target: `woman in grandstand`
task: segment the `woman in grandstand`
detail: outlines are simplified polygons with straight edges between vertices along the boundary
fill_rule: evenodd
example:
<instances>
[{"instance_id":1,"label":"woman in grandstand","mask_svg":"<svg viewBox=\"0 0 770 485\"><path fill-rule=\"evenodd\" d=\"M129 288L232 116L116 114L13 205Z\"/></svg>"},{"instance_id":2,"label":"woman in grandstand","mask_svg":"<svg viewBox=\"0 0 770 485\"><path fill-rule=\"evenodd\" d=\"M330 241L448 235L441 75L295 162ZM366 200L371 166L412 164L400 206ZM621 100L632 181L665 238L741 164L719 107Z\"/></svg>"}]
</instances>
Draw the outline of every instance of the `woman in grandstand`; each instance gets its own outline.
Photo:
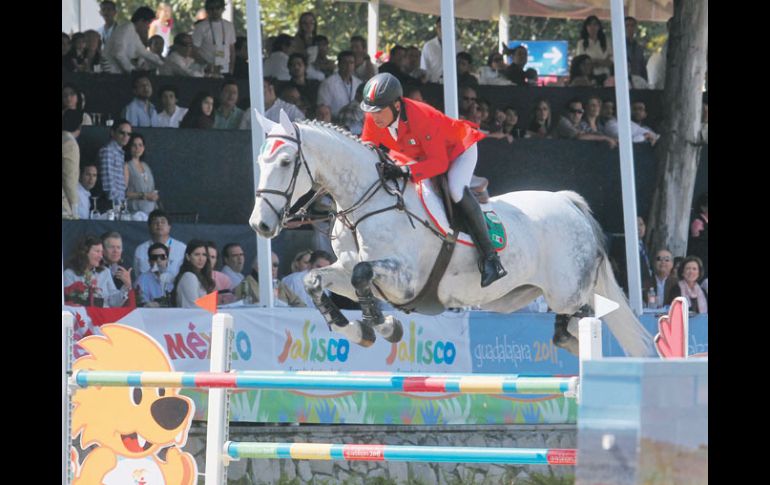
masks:
<instances>
[{"instance_id":1,"label":"woman in grandstand","mask_svg":"<svg viewBox=\"0 0 770 485\"><path fill-rule=\"evenodd\" d=\"M613 57L612 44L605 34L601 22L595 15L590 15L584 22L581 31L576 50L576 56L586 54L592 59L594 67L594 75L597 76L597 84L601 86L603 82L611 73L610 69L613 65Z\"/></svg>"},{"instance_id":2,"label":"woman in grandstand","mask_svg":"<svg viewBox=\"0 0 770 485\"><path fill-rule=\"evenodd\" d=\"M293 37L290 49L291 54L295 52L306 54L311 54L307 49L315 45L314 38L317 34L317 23L316 18L313 12L308 11L301 14L298 23L298 27L296 35ZM316 51L309 57L315 58Z\"/></svg>"},{"instance_id":3,"label":"woman in grandstand","mask_svg":"<svg viewBox=\"0 0 770 485\"><path fill-rule=\"evenodd\" d=\"M214 123L214 99L212 95L206 92L199 92L194 98L186 115L180 124L180 128L189 128L208 129L213 127Z\"/></svg>"},{"instance_id":4,"label":"woman in grandstand","mask_svg":"<svg viewBox=\"0 0 770 485\"><path fill-rule=\"evenodd\" d=\"M550 103L544 99L539 99L537 102L527 129L527 137L542 138L551 138L552 120L552 113Z\"/></svg>"},{"instance_id":5,"label":"woman in grandstand","mask_svg":"<svg viewBox=\"0 0 770 485\"><path fill-rule=\"evenodd\" d=\"M570 77L568 86L586 86L593 87L598 86L594 76L593 60L586 54L574 57L570 66Z\"/></svg>"},{"instance_id":6,"label":"woman in grandstand","mask_svg":"<svg viewBox=\"0 0 770 485\"><path fill-rule=\"evenodd\" d=\"M206 242L194 239L187 243L185 254L185 259L174 282L174 288L171 300L176 302L177 307L186 308L197 308L195 301L199 298L215 290L215 283L212 276L212 270L208 255Z\"/></svg>"},{"instance_id":7,"label":"woman in grandstand","mask_svg":"<svg viewBox=\"0 0 770 485\"><path fill-rule=\"evenodd\" d=\"M64 271L63 280L65 300L66 304L75 305L105 307L121 307L128 297L128 292L131 287L130 270L117 273L117 277L124 282L122 289L117 289L110 271L102 264L103 256L103 247L101 239L91 235L87 235L76 245Z\"/></svg>"},{"instance_id":8,"label":"woman in grandstand","mask_svg":"<svg viewBox=\"0 0 770 485\"><path fill-rule=\"evenodd\" d=\"M681 296L686 297L688 301L690 310L695 313L702 314L708 313L707 295L698 283L699 279L703 273L703 266L701 260L696 256L688 256L683 260L678 273L679 280L678 284L672 287L666 296L665 301L665 305L670 305L674 298Z\"/></svg>"},{"instance_id":9,"label":"woman in grandstand","mask_svg":"<svg viewBox=\"0 0 770 485\"><path fill-rule=\"evenodd\" d=\"M159 198L158 192L155 187L153 174L148 164L144 162L145 144L144 137L138 133L132 133L129 141L124 148L126 155L126 163L124 167L124 176L126 183L126 196L128 208L131 212L141 211L148 215L157 208L157 202Z\"/></svg>"}]
</instances>

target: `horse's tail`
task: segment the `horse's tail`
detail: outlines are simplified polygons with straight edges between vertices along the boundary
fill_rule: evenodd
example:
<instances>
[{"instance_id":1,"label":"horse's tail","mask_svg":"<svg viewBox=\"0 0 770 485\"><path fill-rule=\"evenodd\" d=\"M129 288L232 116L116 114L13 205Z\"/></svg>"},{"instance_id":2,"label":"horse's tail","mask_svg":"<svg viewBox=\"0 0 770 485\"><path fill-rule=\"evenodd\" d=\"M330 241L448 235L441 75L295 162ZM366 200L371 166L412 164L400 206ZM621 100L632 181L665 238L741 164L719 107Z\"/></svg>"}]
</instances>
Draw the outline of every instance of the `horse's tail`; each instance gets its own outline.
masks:
<instances>
[{"instance_id":1,"label":"horse's tail","mask_svg":"<svg viewBox=\"0 0 770 485\"><path fill-rule=\"evenodd\" d=\"M618 303L620 307L616 310L603 317L611 331L628 355L636 357L644 357L652 355L652 337L634 314L622 289L616 281L609 259L606 248L606 238L600 225L593 216L590 208L581 195L571 191L561 191L585 216L590 223L598 245L600 257L597 279L594 291L602 296Z\"/></svg>"}]
</instances>

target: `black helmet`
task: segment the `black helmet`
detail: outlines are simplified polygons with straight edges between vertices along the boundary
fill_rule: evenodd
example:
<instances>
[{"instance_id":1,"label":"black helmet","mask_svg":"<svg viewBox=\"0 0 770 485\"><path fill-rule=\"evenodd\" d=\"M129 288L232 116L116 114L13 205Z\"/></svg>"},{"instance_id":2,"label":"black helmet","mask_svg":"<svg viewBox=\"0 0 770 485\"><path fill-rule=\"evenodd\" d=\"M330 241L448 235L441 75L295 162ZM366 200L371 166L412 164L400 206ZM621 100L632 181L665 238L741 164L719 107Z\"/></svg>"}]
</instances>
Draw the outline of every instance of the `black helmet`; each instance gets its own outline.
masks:
<instances>
[{"instance_id":1,"label":"black helmet","mask_svg":"<svg viewBox=\"0 0 770 485\"><path fill-rule=\"evenodd\" d=\"M364 88L364 96L360 106L364 112L377 112L391 105L393 102L402 97L403 93L401 84L397 78L389 73L380 73L371 78L366 84Z\"/></svg>"}]
</instances>

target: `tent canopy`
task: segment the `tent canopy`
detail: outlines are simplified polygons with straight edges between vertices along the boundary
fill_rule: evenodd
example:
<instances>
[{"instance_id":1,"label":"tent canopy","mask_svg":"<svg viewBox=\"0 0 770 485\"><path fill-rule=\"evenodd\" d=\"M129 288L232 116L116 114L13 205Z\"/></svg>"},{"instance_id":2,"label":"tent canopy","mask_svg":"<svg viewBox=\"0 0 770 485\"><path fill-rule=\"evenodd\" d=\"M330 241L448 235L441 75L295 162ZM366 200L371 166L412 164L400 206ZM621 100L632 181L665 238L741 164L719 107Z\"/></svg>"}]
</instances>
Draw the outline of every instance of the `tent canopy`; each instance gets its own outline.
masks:
<instances>
[{"instance_id":1,"label":"tent canopy","mask_svg":"<svg viewBox=\"0 0 770 485\"><path fill-rule=\"evenodd\" d=\"M509 5L509 15L514 16L526 16L580 19L584 19L591 15L595 15L601 19L610 19L610 0L455 0L455 17L460 18L494 21L499 18L501 10L501 3L507 1ZM673 0L624 0L625 10L628 16L633 16L640 21L657 21L664 22L673 15ZM380 0L380 4L386 4L405 10L427 14L440 15L440 0Z\"/></svg>"}]
</instances>

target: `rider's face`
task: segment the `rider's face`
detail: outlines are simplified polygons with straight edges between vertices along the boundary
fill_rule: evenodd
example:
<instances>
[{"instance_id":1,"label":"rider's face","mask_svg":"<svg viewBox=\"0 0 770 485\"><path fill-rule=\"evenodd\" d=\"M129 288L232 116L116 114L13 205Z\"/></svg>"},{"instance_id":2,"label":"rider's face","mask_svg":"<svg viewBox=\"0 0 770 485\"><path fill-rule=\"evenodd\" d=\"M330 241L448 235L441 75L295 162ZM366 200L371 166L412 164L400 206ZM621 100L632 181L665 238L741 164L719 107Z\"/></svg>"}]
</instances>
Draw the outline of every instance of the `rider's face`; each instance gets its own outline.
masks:
<instances>
[{"instance_id":1,"label":"rider's face","mask_svg":"<svg viewBox=\"0 0 770 485\"><path fill-rule=\"evenodd\" d=\"M392 109L386 108L379 111L370 113L375 124L379 128L385 128L393 122L395 118ZM400 109L400 101L396 101L395 107L397 111Z\"/></svg>"}]
</instances>

